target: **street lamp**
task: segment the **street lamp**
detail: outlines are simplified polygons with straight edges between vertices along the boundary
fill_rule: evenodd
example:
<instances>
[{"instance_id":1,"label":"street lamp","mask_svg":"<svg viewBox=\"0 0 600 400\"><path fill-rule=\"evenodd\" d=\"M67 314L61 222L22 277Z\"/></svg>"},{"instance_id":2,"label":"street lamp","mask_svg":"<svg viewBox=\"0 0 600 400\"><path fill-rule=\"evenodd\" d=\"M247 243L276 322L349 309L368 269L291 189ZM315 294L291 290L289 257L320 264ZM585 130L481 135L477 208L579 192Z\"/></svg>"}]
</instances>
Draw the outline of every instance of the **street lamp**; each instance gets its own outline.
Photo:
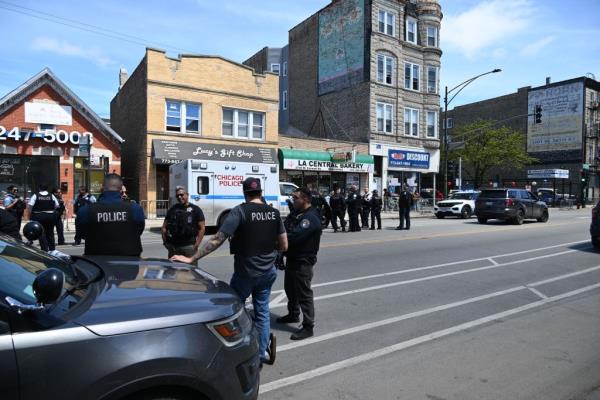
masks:
<instances>
[{"instance_id":1,"label":"street lamp","mask_svg":"<svg viewBox=\"0 0 600 400\"><path fill-rule=\"evenodd\" d=\"M463 82L449 90L447 86L445 86L444 107L444 197L447 197L448 189L448 131L447 112L448 106L457 95L467 86L475 80L485 75L501 72L501 69L496 68L496 69L481 74L471 78ZM458 90L449 100L447 95L458 89Z\"/></svg>"}]
</instances>

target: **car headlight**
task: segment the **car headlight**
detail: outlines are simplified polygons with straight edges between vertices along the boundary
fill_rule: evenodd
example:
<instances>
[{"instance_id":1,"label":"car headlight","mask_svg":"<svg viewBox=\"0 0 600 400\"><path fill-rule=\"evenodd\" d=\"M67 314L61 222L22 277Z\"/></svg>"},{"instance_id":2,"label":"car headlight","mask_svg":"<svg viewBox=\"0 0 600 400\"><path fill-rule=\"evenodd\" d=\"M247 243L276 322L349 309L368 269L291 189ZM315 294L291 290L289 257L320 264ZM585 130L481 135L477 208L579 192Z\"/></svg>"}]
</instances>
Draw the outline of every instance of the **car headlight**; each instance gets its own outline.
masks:
<instances>
[{"instance_id":1,"label":"car headlight","mask_svg":"<svg viewBox=\"0 0 600 400\"><path fill-rule=\"evenodd\" d=\"M252 330L252 322L243 306L238 313L226 319L212 322L206 324L209 330L227 347L232 347L240 343Z\"/></svg>"}]
</instances>

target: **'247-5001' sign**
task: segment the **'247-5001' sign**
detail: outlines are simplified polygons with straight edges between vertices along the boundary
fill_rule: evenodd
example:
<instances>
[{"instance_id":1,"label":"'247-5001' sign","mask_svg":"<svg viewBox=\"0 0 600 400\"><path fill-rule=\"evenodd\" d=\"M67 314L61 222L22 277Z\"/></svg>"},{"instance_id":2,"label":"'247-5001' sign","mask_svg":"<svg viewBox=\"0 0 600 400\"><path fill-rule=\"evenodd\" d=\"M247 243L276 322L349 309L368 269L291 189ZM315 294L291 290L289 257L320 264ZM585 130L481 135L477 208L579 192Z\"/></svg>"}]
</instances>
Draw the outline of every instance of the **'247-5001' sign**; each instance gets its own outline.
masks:
<instances>
[{"instance_id":1,"label":"'247-5001' sign","mask_svg":"<svg viewBox=\"0 0 600 400\"><path fill-rule=\"evenodd\" d=\"M430 165L430 154L423 152L418 152L402 150L391 150L390 148L388 155L388 163L389 167L407 168L424 169L429 169Z\"/></svg>"}]
</instances>

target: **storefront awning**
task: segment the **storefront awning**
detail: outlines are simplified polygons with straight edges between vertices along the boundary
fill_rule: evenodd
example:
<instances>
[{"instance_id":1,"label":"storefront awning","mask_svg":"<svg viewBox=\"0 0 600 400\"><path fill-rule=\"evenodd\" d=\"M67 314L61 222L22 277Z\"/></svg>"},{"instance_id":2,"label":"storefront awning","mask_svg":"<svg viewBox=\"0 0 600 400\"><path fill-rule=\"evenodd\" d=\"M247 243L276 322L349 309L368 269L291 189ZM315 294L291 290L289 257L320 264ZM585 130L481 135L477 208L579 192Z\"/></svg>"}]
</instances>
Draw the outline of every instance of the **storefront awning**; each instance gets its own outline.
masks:
<instances>
[{"instance_id":1,"label":"storefront awning","mask_svg":"<svg viewBox=\"0 0 600 400\"><path fill-rule=\"evenodd\" d=\"M373 171L374 163L374 157L370 155L360 154L356 154L354 162L350 161L343 162L333 161L332 154L328 152L294 149L279 149L279 159L283 169L294 170L329 171L336 172L352 172L367 173Z\"/></svg>"},{"instance_id":2,"label":"storefront awning","mask_svg":"<svg viewBox=\"0 0 600 400\"><path fill-rule=\"evenodd\" d=\"M174 164L186 159L209 160L213 160L233 162L244 162L268 164L277 164L275 149L262 147L239 146L216 144L211 143L170 140L153 139L152 144L154 164Z\"/></svg>"},{"instance_id":3,"label":"storefront awning","mask_svg":"<svg viewBox=\"0 0 600 400\"><path fill-rule=\"evenodd\" d=\"M328 152L294 149L279 149L279 159L313 160L320 161L332 161L332 154ZM357 163L370 164L374 164L374 157L370 155L364 154L356 154L355 161Z\"/></svg>"}]
</instances>

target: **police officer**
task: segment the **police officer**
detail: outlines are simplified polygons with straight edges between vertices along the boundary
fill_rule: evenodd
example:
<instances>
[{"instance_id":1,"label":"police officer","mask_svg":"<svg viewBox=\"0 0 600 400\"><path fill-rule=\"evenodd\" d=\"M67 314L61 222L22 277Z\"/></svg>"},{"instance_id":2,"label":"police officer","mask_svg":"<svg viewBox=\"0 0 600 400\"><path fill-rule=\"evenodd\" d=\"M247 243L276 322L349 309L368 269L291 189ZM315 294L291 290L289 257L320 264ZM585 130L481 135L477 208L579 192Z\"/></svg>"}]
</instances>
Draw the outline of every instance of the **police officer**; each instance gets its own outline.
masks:
<instances>
[{"instance_id":1,"label":"police officer","mask_svg":"<svg viewBox=\"0 0 600 400\"><path fill-rule=\"evenodd\" d=\"M56 209L60 206L55 196L48 192L48 186L45 184L39 184L39 190L36 194L32 195L28 204L26 213L30 220L39 222L44 229L44 234L40 238L40 247L45 251L51 251L55 250L54 230L57 216Z\"/></svg>"},{"instance_id":2,"label":"police officer","mask_svg":"<svg viewBox=\"0 0 600 400\"><path fill-rule=\"evenodd\" d=\"M58 201L59 205L56 211L57 215L56 222L55 220L56 226L55 224L57 235L58 245L65 245L64 230L64 226L63 221L66 210L65 204L63 199L61 190L56 187L53 191L54 195Z\"/></svg>"},{"instance_id":3,"label":"police officer","mask_svg":"<svg viewBox=\"0 0 600 400\"><path fill-rule=\"evenodd\" d=\"M365 229L369 229L369 225L368 221L371 207L370 205L371 195L367 187L362 190L364 191L361 197L361 227Z\"/></svg>"},{"instance_id":4,"label":"police officer","mask_svg":"<svg viewBox=\"0 0 600 400\"><path fill-rule=\"evenodd\" d=\"M316 264L322 230L317 210L311 206L311 192L301 187L293 193L294 208L299 212L291 218L287 217L286 222L287 237L289 249L286 253L286 264L284 286L285 292L288 299L288 314L277 319L277 323L292 323L299 322L299 314L301 310L303 316L302 327L289 338L293 340L301 340L313 336L314 326L314 307L313 292L311 286L314 265Z\"/></svg>"},{"instance_id":5,"label":"police officer","mask_svg":"<svg viewBox=\"0 0 600 400\"><path fill-rule=\"evenodd\" d=\"M20 227L23 214L26 208L26 205L23 199L18 194L18 189L15 185L10 185L7 189L7 193L3 201L3 205L5 210L9 212L16 220L18 228Z\"/></svg>"},{"instance_id":6,"label":"police officer","mask_svg":"<svg viewBox=\"0 0 600 400\"><path fill-rule=\"evenodd\" d=\"M175 194L177 201L167 212L161 231L164 244L168 251L168 257L170 258L175 255L183 255L191 258L197 251L202 241L205 231L205 217L201 209L197 206L189 202L189 194L184 187L177 187Z\"/></svg>"},{"instance_id":7,"label":"police officer","mask_svg":"<svg viewBox=\"0 0 600 400\"><path fill-rule=\"evenodd\" d=\"M349 232L356 232L361 230L359 223L359 216L361 209L360 205L362 200L360 196L357 192L356 186L351 186L349 193L346 199L347 206L349 218Z\"/></svg>"},{"instance_id":8,"label":"police officer","mask_svg":"<svg viewBox=\"0 0 600 400\"><path fill-rule=\"evenodd\" d=\"M84 255L102 255L139 257L142 252L141 238L145 225L145 218L142 208L137 204L122 201L120 191L123 184L121 177L116 174L112 173L105 175L102 194L97 202L84 205L77 211L76 226L85 242Z\"/></svg>"},{"instance_id":9,"label":"police officer","mask_svg":"<svg viewBox=\"0 0 600 400\"><path fill-rule=\"evenodd\" d=\"M345 232L346 228L345 214L346 212L346 205L344 197L341 193L340 187L335 188L334 194L330 197L330 206L332 214L332 224L335 232L337 232L339 228L337 221L339 219L342 231Z\"/></svg>"},{"instance_id":10,"label":"police officer","mask_svg":"<svg viewBox=\"0 0 600 400\"><path fill-rule=\"evenodd\" d=\"M75 200L74 199L73 210L74 214L77 215L80 208L86 205L96 202L96 198L93 195L89 194L87 189L84 185L79 188L79 193ZM81 234L77 228L77 222L76 225L76 230L75 237L73 245L75 246L81 244L81 240L82 238Z\"/></svg>"},{"instance_id":11,"label":"police officer","mask_svg":"<svg viewBox=\"0 0 600 400\"><path fill-rule=\"evenodd\" d=\"M377 190L373 190L370 202L371 216L371 226L370 230L375 230L375 221L377 221L377 229L381 231L381 212L383 204L383 201Z\"/></svg>"},{"instance_id":12,"label":"police officer","mask_svg":"<svg viewBox=\"0 0 600 400\"><path fill-rule=\"evenodd\" d=\"M395 230L403 230L406 221L406 230L410 230L410 210L413 205L414 201L413 196L409 189L407 185L403 185L402 190L399 195L398 205L399 209L399 225Z\"/></svg>"},{"instance_id":13,"label":"police officer","mask_svg":"<svg viewBox=\"0 0 600 400\"><path fill-rule=\"evenodd\" d=\"M247 178L242 185L246 202L233 208L217 232L210 240L206 241L192 257L188 257L180 255L173 256L170 260L192 264L220 247L227 239L231 238L230 250L234 257L234 273L229 284L237 293L243 303L252 294L255 325L259 334L259 351L261 362L270 364L274 361L275 349L273 337L270 333L270 321L269 300L272 286L277 276L276 269L274 265L279 251L287 251L287 236L278 210L264 203L261 199L262 190L260 178Z\"/></svg>"}]
</instances>

